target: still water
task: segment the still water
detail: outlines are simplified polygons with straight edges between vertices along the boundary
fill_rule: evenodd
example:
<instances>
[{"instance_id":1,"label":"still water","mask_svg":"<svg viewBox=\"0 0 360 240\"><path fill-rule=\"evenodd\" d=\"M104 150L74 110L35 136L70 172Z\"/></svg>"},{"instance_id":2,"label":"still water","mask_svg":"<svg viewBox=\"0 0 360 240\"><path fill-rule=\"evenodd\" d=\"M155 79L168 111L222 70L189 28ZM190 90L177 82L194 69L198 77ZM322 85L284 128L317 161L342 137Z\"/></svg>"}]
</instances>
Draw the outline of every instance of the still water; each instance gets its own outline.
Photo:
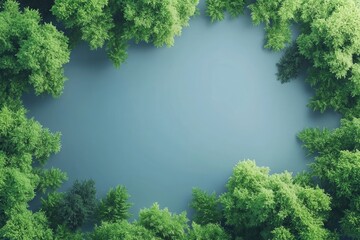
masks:
<instances>
[{"instance_id":1,"label":"still water","mask_svg":"<svg viewBox=\"0 0 360 240\"><path fill-rule=\"evenodd\" d=\"M161 207L169 207L170 211L179 212L188 209L192 187L199 187L209 191L221 192L235 164L242 159L255 159L258 165L271 167L273 173L288 170L294 173L305 169L309 161L295 135L305 127L337 127L340 117L332 113L321 114L312 112L305 106L313 93L301 78L283 85L275 79L276 65L282 54L263 50L264 34L262 26L254 27L248 14L236 19L227 19L222 22L211 24L209 19L205 16L203 3L201 14L190 21L190 26L184 29L181 37L176 38L175 46L171 48L156 48L146 44L132 45L129 50L129 57L120 69L115 69L102 50L92 51L83 43L72 52L70 63L65 66L65 73L68 78L63 95L59 98L26 96L24 100L31 116L53 131L62 131L62 151L51 158L47 166L59 167L68 173L69 181L64 184L61 190L66 190L75 179L95 179L99 197L103 197L110 188L122 183L126 186L134 204L131 210L136 217L140 208L150 207L153 202L158 202Z\"/></svg>"}]
</instances>

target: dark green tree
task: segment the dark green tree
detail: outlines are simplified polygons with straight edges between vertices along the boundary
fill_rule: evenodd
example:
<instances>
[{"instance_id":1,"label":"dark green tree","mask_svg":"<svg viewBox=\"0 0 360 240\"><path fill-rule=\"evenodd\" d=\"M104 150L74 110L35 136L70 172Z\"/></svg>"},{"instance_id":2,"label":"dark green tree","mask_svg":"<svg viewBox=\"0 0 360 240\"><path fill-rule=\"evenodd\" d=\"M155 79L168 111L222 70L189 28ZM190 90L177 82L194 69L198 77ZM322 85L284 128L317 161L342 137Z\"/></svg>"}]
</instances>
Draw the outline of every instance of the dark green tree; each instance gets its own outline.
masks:
<instances>
[{"instance_id":1,"label":"dark green tree","mask_svg":"<svg viewBox=\"0 0 360 240\"><path fill-rule=\"evenodd\" d=\"M304 65L305 67L306 62L305 58L301 55L298 49L297 43L293 43L292 45L287 48L286 49L277 66L278 71L277 74L277 79L281 81L281 83L289 82L291 80L297 78L301 70L304 70Z\"/></svg>"},{"instance_id":2,"label":"dark green tree","mask_svg":"<svg viewBox=\"0 0 360 240\"><path fill-rule=\"evenodd\" d=\"M50 222L52 227L55 228L59 225L65 225L69 230L74 231L81 227L83 224L93 217L96 209L96 193L95 184L93 180L87 180L81 182L76 180L73 185L69 191L65 193L55 193L49 194L47 198L42 200L42 208L46 214Z\"/></svg>"},{"instance_id":3,"label":"dark green tree","mask_svg":"<svg viewBox=\"0 0 360 240\"><path fill-rule=\"evenodd\" d=\"M54 232L54 240L82 240L87 239L88 234L84 233L80 231L73 232L63 225L59 225Z\"/></svg>"}]
</instances>

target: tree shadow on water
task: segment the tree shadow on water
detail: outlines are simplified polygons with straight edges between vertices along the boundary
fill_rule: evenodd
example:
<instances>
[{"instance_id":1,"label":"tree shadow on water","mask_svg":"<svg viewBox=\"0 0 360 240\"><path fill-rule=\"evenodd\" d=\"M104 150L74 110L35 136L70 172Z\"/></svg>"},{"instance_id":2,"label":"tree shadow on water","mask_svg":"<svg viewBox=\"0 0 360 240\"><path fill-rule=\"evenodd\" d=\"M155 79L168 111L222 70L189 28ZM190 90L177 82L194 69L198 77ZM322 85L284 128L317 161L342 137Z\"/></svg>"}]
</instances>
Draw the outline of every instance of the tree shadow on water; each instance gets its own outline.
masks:
<instances>
[{"instance_id":1,"label":"tree shadow on water","mask_svg":"<svg viewBox=\"0 0 360 240\"><path fill-rule=\"evenodd\" d=\"M91 50L88 44L84 42L82 42L76 46L71 53L70 62L71 63L77 62L76 63L79 67L94 68L102 68L107 67L112 64L108 58L108 57L105 51L105 48L101 48L93 50Z\"/></svg>"}]
</instances>

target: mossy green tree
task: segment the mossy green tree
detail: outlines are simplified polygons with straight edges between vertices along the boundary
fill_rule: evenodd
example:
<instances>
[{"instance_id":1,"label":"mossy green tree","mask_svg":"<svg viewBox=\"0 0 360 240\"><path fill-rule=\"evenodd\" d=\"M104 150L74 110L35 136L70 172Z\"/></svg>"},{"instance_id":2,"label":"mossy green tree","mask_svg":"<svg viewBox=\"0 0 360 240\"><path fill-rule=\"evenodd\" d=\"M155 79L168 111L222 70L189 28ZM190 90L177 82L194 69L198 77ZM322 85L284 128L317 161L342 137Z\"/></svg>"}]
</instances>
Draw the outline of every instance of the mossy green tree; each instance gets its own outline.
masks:
<instances>
[{"instance_id":1,"label":"mossy green tree","mask_svg":"<svg viewBox=\"0 0 360 240\"><path fill-rule=\"evenodd\" d=\"M89 43L91 49L95 49L106 45L106 49L109 57L117 67L126 60L128 43L131 39L137 42L143 41L153 43L156 47L160 47L164 45L171 46L174 44L174 37L180 35L183 27L188 25L188 21L195 12L198 0L167 0L137 1L127 0L123 1L107 0L84 1L85 0L56 0L51 12L68 28L78 32L81 39Z\"/></svg>"},{"instance_id":2,"label":"mossy green tree","mask_svg":"<svg viewBox=\"0 0 360 240\"><path fill-rule=\"evenodd\" d=\"M360 175L360 119L355 118L351 120L342 119L340 127L332 131L325 129L306 129L299 134L299 139L304 142L304 147L308 150L309 154L316 156L313 164L311 164L311 170L310 174L318 180L320 185L333 197L332 206L332 212L329 223L330 227L335 228L341 226L341 232L348 236L358 239L360 236L360 187L359 183Z\"/></svg>"}]
</instances>

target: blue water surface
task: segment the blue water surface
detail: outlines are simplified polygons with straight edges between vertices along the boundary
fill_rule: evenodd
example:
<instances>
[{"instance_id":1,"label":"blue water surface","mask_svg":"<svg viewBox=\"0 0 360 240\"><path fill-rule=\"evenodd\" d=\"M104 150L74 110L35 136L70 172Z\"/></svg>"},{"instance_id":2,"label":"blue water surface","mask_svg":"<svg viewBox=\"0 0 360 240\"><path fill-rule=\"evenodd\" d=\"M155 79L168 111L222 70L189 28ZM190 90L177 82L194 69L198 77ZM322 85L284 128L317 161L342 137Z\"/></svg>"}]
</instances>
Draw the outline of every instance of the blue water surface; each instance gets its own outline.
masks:
<instances>
[{"instance_id":1,"label":"blue water surface","mask_svg":"<svg viewBox=\"0 0 360 240\"><path fill-rule=\"evenodd\" d=\"M62 135L62 151L51 158L47 166L59 167L68 173L69 179L60 190L67 190L75 179L95 179L99 197L103 197L110 188L119 184L126 185L134 204L131 210L135 217L140 209L151 206L153 202L158 202L161 207L169 207L170 211L177 212L188 210L192 187L199 187L209 191L222 192L234 165L241 159L255 159L258 165L271 167L273 173L287 170L295 173L304 170L309 160L296 137L297 133L307 127L336 127L339 123L339 116L333 113L318 114L305 107L313 93L302 77L287 84L282 84L276 80L276 65L283 52L276 53L263 49L264 35L263 26L253 26L248 13L241 17L212 24L204 12L204 3L201 3L201 15L193 18L189 27L183 29L182 37L176 37L175 46L171 48L156 48L147 44L132 44L129 49L129 57L120 69L116 69L107 58L104 50L90 51L86 44L82 44L72 51L70 63L65 66L65 74L70 79L66 82L63 95L57 99L46 96L35 97L29 94L24 100L31 116L53 131L60 131Z\"/></svg>"}]
</instances>

